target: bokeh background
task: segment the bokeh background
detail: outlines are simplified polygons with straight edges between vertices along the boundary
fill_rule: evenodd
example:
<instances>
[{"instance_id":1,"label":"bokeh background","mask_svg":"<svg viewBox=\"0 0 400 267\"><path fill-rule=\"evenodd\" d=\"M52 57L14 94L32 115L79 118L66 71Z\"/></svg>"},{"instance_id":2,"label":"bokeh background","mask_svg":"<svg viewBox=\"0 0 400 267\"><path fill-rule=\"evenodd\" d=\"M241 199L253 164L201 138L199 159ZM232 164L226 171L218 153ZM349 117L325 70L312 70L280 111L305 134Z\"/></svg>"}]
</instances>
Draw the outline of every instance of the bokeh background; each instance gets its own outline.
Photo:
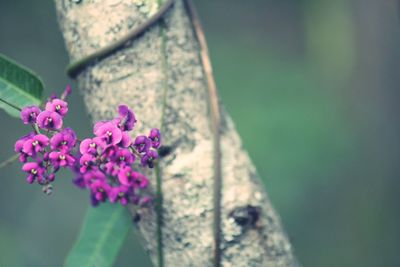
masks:
<instances>
[{"instance_id":1,"label":"bokeh background","mask_svg":"<svg viewBox=\"0 0 400 267\"><path fill-rule=\"evenodd\" d=\"M399 113L400 26L398 1L392 0L259 0L242 1L234 0L196 0L207 35L217 82L223 102L235 121L244 143L256 165L273 203L280 214L299 260L306 266L364 266L400 266L399 245L400 234L399 191L399 138L400 134ZM48 198L39 188L27 185L19 164L0 170L0 266L61 267L64 258L77 236L88 202L87 192L76 189L66 174L56 181L54 194ZM52 1L0 0L0 51L33 69L43 78L47 87L46 95L53 91L61 92L69 81L64 71L68 61L62 38L58 28ZM21 123L0 111L0 161L12 155L14 141L27 130ZM127 240L115 266L151 266L133 231ZM66 121L82 136L90 134L90 124L79 94L75 93L72 97L70 114Z\"/></svg>"}]
</instances>

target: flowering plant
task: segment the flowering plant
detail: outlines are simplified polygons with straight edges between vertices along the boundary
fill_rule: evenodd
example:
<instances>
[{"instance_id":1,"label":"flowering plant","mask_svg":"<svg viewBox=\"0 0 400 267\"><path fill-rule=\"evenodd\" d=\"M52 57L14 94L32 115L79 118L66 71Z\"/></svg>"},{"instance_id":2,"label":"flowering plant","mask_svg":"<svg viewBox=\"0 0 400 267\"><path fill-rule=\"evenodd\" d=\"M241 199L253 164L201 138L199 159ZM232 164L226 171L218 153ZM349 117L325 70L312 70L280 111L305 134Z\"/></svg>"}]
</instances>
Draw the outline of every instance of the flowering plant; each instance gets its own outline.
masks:
<instances>
[{"instance_id":1,"label":"flowering plant","mask_svg":"<svg viewBox=\"0 0 400 267\"><path fill-rule=\"evenodd\" d=\"M68 127L64 127L63 120L68 112L67 96L71 93L71 87L67 86L59 99L55 95L49 98L43 110L38 106L28 106L23 108L20 113L23 123L32 127L32 131L15 142L15 150L19 155L19 161L23 163L22 170L27 173L27 183L36 183L43 186L43 191L49 195L52 191L52 184L56 177L56 173L62 168L70 170L74 175L73 181L79 188L86 188L90 190L91 202L95 206L108 200L112 203L118 202L124 205L131 203L141 205L146 203L151 199L145 193L149 183L148 179L144 173L146 169L153 168L158 156L157 150L161 144L161 132L156 128L151 129L148 135L139 135L132 139L131 134L137 121L134 113L127 105L118 106L118 116L112 120L96 122L93 128L94 137L78 140L74 130Z\"/></svg>"}]
</instances>

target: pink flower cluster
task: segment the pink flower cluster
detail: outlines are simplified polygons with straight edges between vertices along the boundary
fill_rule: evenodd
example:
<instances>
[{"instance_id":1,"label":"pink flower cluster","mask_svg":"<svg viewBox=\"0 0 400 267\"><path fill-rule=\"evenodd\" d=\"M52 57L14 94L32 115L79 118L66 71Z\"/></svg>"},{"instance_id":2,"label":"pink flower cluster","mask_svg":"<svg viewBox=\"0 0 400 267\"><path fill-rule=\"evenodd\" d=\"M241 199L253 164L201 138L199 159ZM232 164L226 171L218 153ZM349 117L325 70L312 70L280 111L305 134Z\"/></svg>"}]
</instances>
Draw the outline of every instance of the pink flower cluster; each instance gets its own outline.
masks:
<instances>
[{"instance_id":1,"label":"pink flower cluster","mask_svg":"<svg viewBox=\"0 0 400 267\"><path fill-rule=\"evenodd\" d=\"M63 100L71 93L71 89L68 85L60 99L55 97L50 98L43 111L37 106L28 106L21 110L21 118L24 124L30 124L34 131L20 138L15 144L15 151L19 153L19 160L24 163L22 170L28 174L27 179L27 183L34 183L35 181L39 184L44 186L43 191L47 193L51 193L52 188L50 183L54 181L56 172L62 167L67 167L72 166L76 162L75 157L71 154L73 149L76 145L77 139L74 131L69 128L62 129L63 119L68 111L68 104ZM41 133L42 129L46 133Z\"/></svg>"},{"instance_id":2,"label":"pink flower cluster","mask_svg":"<svg viewBox=\"0 0 400 267\"><path fill-rule=\"evenodd\" d=\"M157 149L161 146L161 135L159 130L155 128L151 130L148 136L142 135L132 139L130 134L136 123L135 114L125 105L119 105L118 110L119 115L112 120L98 122L93 126L94 137L79 141L71 128L63 128L63 119L68 111L68 104L64 99L72 92L68 86L60 98L53 97L46 103L44 111L37 106L25 107L21 112L21 118L24 124L29 124L33 127L34 131L20 138L15 145L15 151L19 153L19 160L24 163L22 168L28 175L27 179L28 183L37 183L44 186L43 190L47 193L51 193L51 184L55 179L55 174L62 168L66 168L72 171L75 175L73 182L80 187L90 189L92 204L96 206L101 202L109 201L113 203L118 202L125 206L127 203L142 204L146 203L150 198L143 194L149 183L148 179L143 173L146 168L153 168L154 164L158 157Z\"/></svg>"}]
</instances>

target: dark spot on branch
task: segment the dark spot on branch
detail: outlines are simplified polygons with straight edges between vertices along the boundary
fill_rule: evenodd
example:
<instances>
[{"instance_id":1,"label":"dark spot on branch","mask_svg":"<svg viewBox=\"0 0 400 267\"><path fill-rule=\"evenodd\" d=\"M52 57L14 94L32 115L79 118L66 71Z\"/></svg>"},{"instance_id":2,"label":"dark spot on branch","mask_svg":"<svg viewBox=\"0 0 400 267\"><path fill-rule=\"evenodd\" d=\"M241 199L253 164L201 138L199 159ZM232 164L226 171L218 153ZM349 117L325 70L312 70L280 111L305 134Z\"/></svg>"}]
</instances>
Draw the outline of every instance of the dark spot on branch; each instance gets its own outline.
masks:
<instances>
[{"instance_id":1,"label":"dark spot on branch","mask_svg":"<svg viewBox=\"0 0 400 267\"><path fill-rule=\"evenodd\" d=\"M159 152L159 157L161 158L166 156L170 154L172 151L172 147L170 146L161 146L159 149L158 154Z\"/></svg>"},{"instance_id":2,"label":"dark spot on branch","mask_svg":"<svg viewBox=\"0 0 400 267\"><path fill-rule=\"evenodd\" d=\"M250 205L248 205L244 207L239 207L233 210L233 211L228 215L234 219L235 223L244 228L247 227L254 227L259 219L261 210L259 207L257 207Z\"/></svg>"},{"instance_id":3,"label":"dark spot on branch","mask_svg":"<svg viewBox=\"0 0 400 267\"><path fill-rule=\"evenodd\" d=\"M133 217L132 219L134 223L138 223L141 219L141 218L140 214L136 213Z\"/></svg>"}]
</instances>

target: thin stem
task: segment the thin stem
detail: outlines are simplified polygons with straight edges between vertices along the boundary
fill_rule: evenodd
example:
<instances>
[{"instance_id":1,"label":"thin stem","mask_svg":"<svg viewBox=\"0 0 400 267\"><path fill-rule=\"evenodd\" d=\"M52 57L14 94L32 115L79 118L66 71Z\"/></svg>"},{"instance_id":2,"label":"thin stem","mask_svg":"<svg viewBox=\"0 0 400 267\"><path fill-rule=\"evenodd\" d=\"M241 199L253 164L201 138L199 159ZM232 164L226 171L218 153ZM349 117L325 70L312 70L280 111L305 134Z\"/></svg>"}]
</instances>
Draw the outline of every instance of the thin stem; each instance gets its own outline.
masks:
<instances>
[{"instance_id":1,"label":"thin stem","mask_svg":"<svg viewBox=\"0 0 400 267\"><path fill-rule=\"evenodd\" d=\"M41 134L40 130L39 129L39 128L36 123L32 124L31 125L36 134Z\"/></svg>"},{"instance_id":2,"label":"thin stem","mask_svg":"<svg viewBox=\"0 0 400 267\"><path fill-rule=\"evenodd\" d=\"M142 158L142 155L138 152L137 152L135 148L131 145L132 146L129 146L130 149L132 153L139 157L140 158Z\"/></svg>"},{"instance_id":3,"label":"thin stem","mask_svg":"<svg viewBox=\"0 0 400 267\"><path fill-rule=\"evenodd\" d=\"M185 6L192 23L196 37L200 46L200 56L207 81L209 102L211 113L214 153L214 190L213 194L214 210L214 221L213 225L214 233L214 260L213 267L221 267L221 248L220 248L222 236L221 225L221 210L222 180L221 157L220 132L220 111L216 84L214 78L206 41L204 32L201 25L200 20L193 3L191 0L185 0Z\"/></svg>"},{"instance_id":4,"label":"thin stem","mask_svg":"<svg viewBox=\"0 0 400 267\"><path fill-rule=\"evenodd\" d=\"M7 101L1 98L0 97L0 101L6 104L20 112L21 112L22 109Z\"/></svg>"},{"instance_id":5,"label":"thin stem","mask_svg":"<svg viewBox=\"0 0 400 267\"><path fill-rule=\"evenodd\" d=\"M163 248L163 233L162 229L163 223L163 206L162 185L162 179L160 171L160 168L158 163L155 164L156 186L156 209L157 219L156 217L157 223L157 247L158 261L158 265L159 267L163 267L164 265Z\"/></svg>"},{"instance_id":6,"label":"thin stem","mask_svg":"<svg viewBox=\"0 0 400 267\"><path fill-rule=\"evenodd\" d=\"M20 155L16 154L12 156L0 163L0 169L12 164L14 162L20 157L18 156Z\"/></svg>"}]
</instances>

